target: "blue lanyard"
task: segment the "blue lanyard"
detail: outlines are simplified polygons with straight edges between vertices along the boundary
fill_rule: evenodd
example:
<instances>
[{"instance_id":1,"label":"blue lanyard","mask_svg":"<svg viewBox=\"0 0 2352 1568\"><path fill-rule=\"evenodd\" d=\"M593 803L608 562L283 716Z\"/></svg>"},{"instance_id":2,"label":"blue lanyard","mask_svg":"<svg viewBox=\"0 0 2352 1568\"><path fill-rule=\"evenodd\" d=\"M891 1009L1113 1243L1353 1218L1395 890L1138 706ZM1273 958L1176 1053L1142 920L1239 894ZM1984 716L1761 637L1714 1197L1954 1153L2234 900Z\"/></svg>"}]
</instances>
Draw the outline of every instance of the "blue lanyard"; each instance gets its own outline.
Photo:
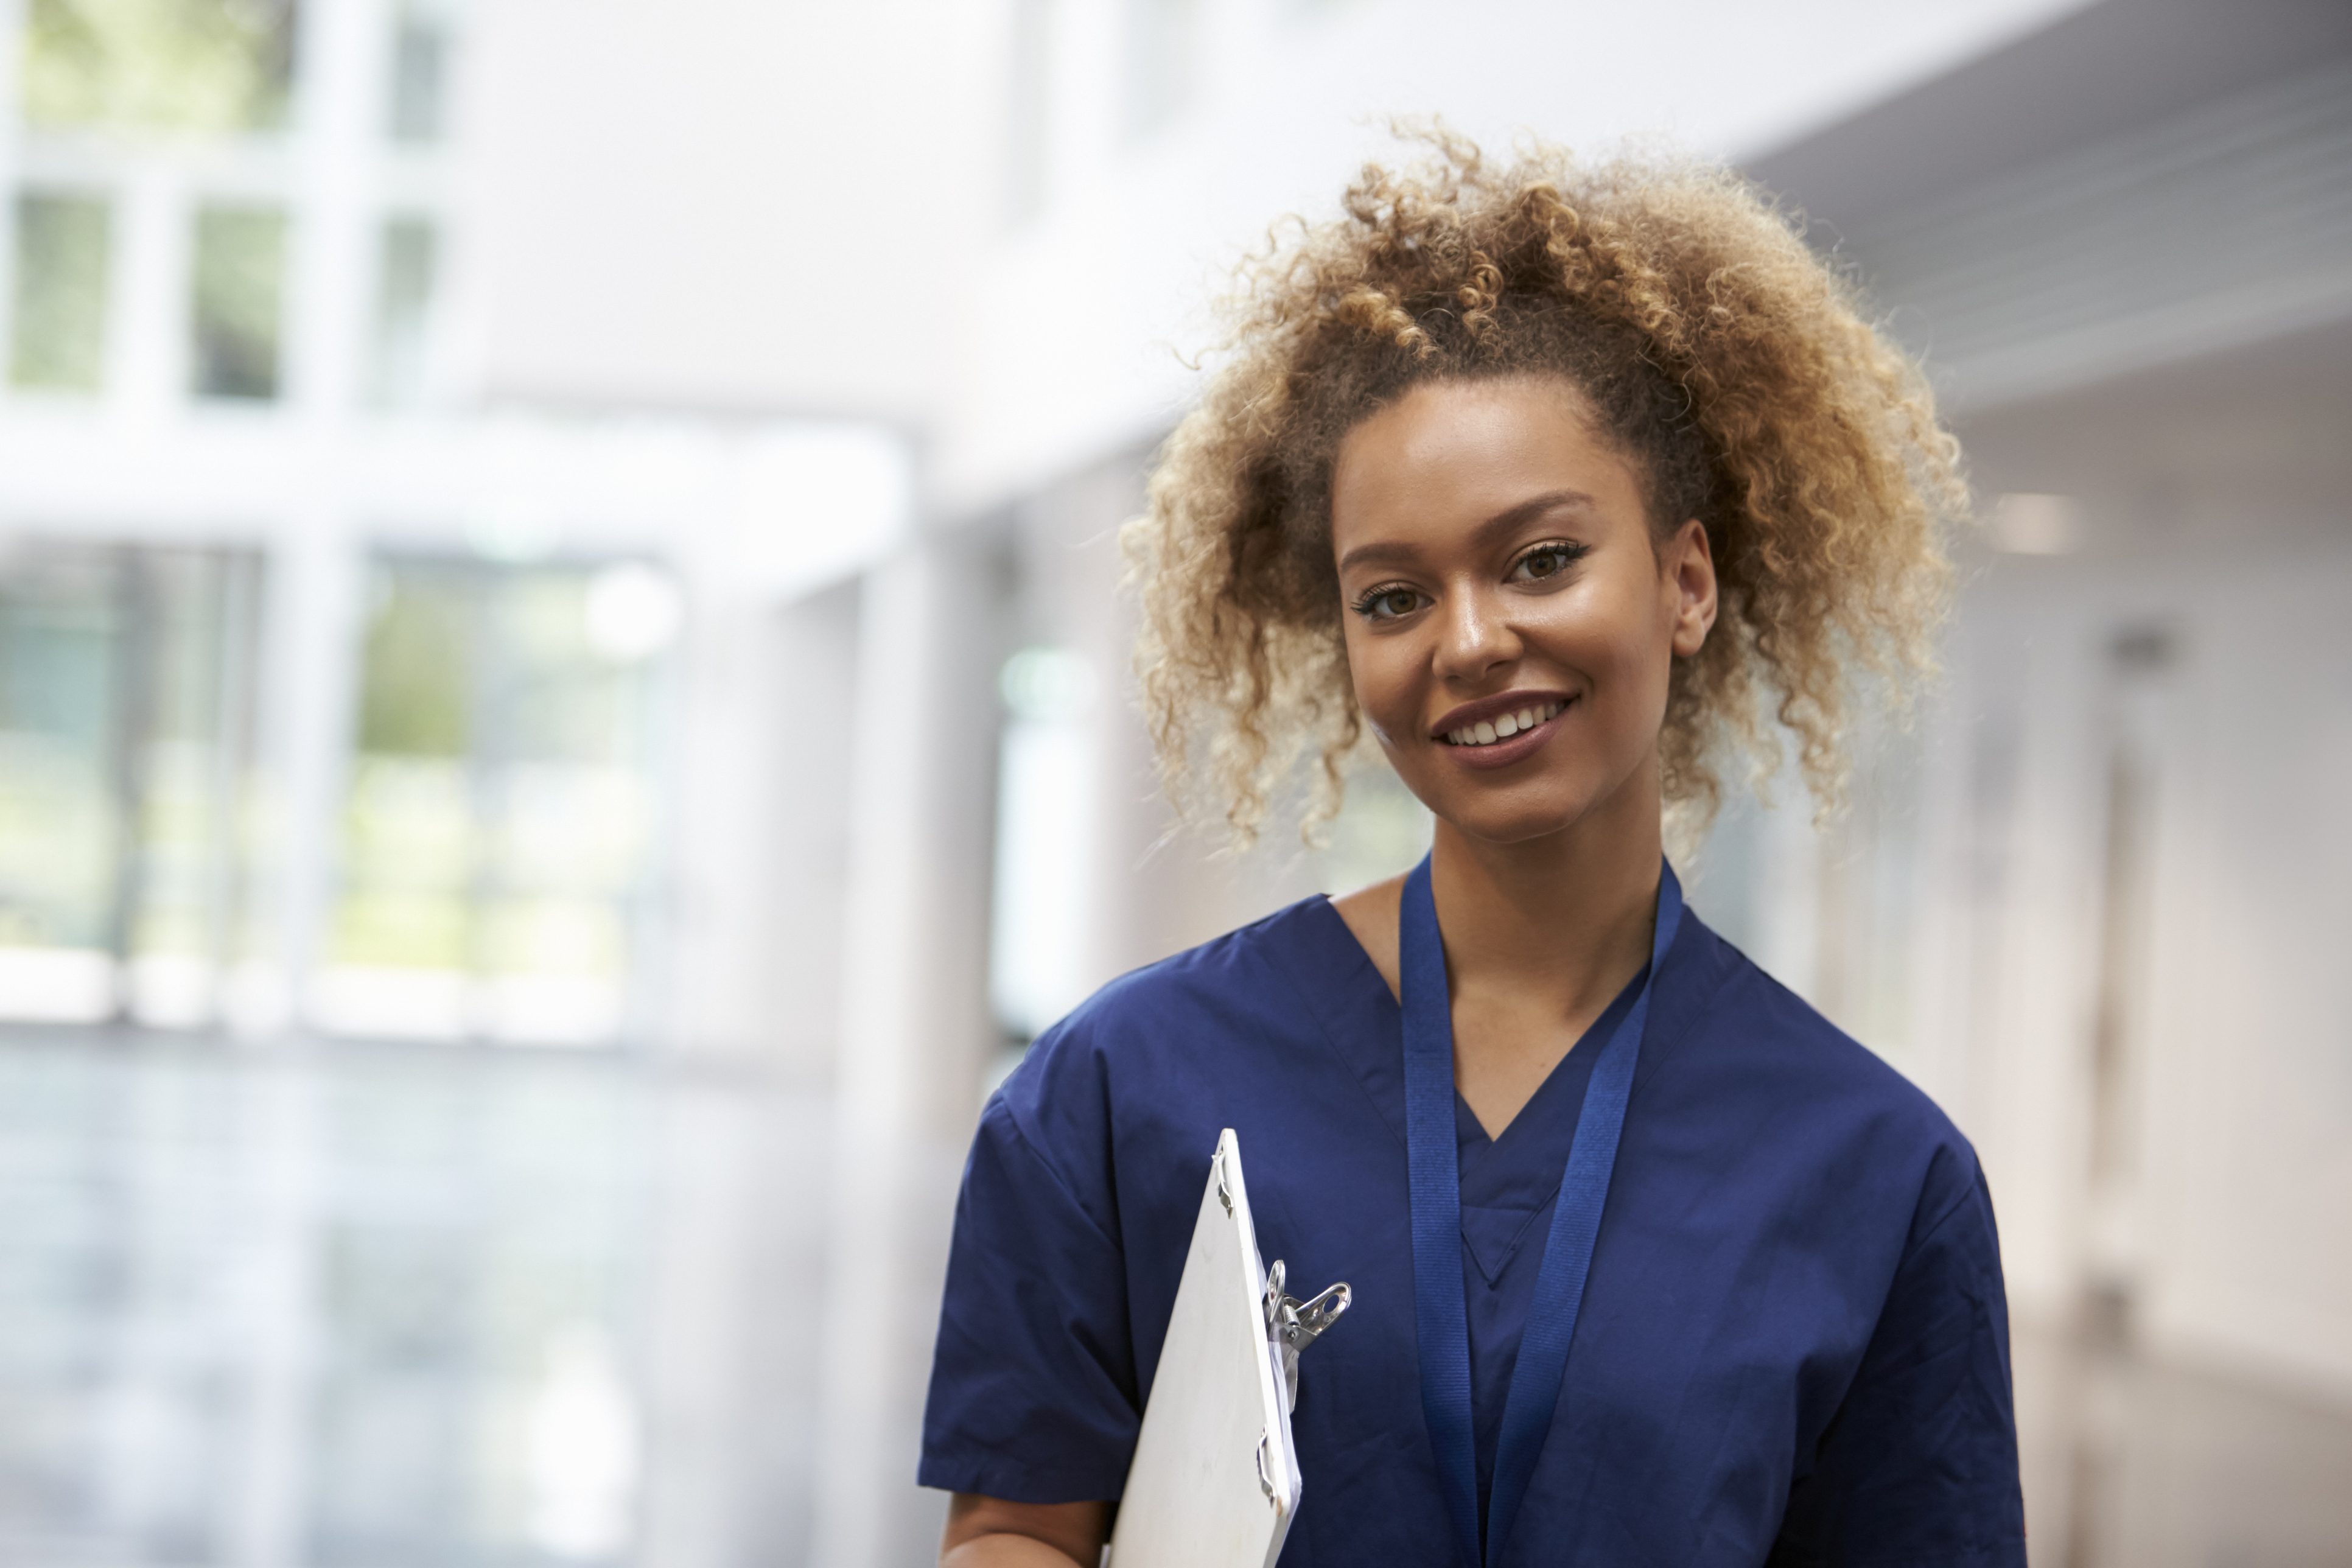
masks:
<instances>
[{"instance_id":1,"label":"blue lanyard","mask_svg":"<svg viewBox=\"0 0 2352 1568\"><path fill-rule=\"evenodd\" d=\"M1460 1212L1460 1182L1449 993L1428 860L1426 857L1406 879L1400 927L1407 1136L1419 1360L1423 1401L1446 1500L1466 1568L1496 1563L1552 1420L1616 1156L1653 986L1679 922L1683 899L1672 868L1663 866L1652 953L1641 992L1595 1062L1567 1165L1505 1406L1489 1509L1486 1552L1478 1552L1475 1458Z\"/></svg>"}]
</instances>

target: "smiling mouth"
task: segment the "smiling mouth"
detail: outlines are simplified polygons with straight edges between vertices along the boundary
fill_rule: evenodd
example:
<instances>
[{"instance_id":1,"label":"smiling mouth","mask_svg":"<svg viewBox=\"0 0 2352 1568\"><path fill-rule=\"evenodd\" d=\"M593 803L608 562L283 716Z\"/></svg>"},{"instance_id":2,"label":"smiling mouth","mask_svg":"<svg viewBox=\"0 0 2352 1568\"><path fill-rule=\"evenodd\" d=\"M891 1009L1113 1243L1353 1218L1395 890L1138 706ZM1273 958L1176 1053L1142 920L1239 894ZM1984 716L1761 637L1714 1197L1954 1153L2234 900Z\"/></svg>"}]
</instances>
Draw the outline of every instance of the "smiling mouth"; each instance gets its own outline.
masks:
<instances>
[{"instance_id":1,"label":"smiling mouth","mask_svg":"<svg viewBox=\"0 0 2352 1568\"><path fill-rule=\"evenodd\" d=\"M1568 705L1565 700L1554 700L1523 708L1516 712L1504 714L1491 721L1483 721L1449 731L1444 737L1444 743L1459 747L1473 748L1494 744L1549 721L1558 715Z\"/></svg>"}]
</instances>

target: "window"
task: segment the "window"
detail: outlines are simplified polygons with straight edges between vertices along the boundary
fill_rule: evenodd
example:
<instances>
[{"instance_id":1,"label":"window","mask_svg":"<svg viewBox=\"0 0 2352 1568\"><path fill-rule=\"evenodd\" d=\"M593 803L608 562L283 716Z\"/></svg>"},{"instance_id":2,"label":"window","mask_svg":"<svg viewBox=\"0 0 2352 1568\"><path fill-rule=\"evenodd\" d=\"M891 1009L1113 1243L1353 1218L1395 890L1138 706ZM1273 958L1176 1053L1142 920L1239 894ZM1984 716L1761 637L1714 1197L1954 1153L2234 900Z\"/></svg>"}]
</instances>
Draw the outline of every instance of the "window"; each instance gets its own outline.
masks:
<instances>
[{"instance_id":1,"label":"window","mask_svg":"<svg viewBox=\"0 0 2352 1568\"><path fill-rule=\"evenodd\" d=\"M1001 1027L1010 1038L1029 1041L1086 997L1096 979L1089 970L1087 937L1095 851L1096 747L1087 717L1095 703L1099 677L1083 655L1069 649L1038 647L1014 653L1000 672L999 688L1008 711L1000 742L991 964L991 1000Z\"/></svg>"},{"instance_id":2,"label":"window","mask_svg":"<svg viewBox=\"0 0 2352 1568\"><path fill-rule=\"evenodd\" d=\"M203 397L268 401L279 395L281 318L286 233L284 214L269 207L214 206L200 210L196 221L192 310L192 391Z\"/></svg>"},{"instance_id":3,"label":"window","mask_svg":"<svg viewBox=\"0 0 2352 1568\"><path fill-rule=\"evenodd\" d=\"M437 233L428 219L401 216L384 223L381 235L374 340L373 393L376 403L390 407L410 407L425 401L430 387L432 310L437 268Z\"/></svg>"},{"instance_id":4,"label":"window","mask_svg":"<svg viewBox=\"0 0 2352 1568\"><path fill-rule=\"evenodd\" d=\"M621 1036L643 988L656 812L652 759L660 721L662 653L678 630L681 599L668 576L640 563L530 567L387 556L376 563L344 838L343 885L314 1008L321 1025L349 1033L597 1043Z\"/></svg>"},{"instance_id":5,"label":"window","mask_svg":"<svg viewBox=\"0 0 2352 1568\"><path fill-rule=\"evenodd\" d=\"M387 132L395 143L429 144L442 141L446 132L451 21L445 5L427 0L408 0L397 7L393 45Z\"/></svg>"},{"instance_id":6,"label":"window","mask_svg":"<svg viewBox=\"0 0 2352 1568\"><path fill-rule=\"evenodd\" d=\"M25 193L16 200L10 381L17 386L94 393L102 384L110 238L110 207L96 196Z\"/></svg>"},{"instance_id":7,"label":"window","mask_svg":"<svg viewBox=\"0 0 2352 1568\"><path fill-rule=\"evenodd\" d=\"M273 129L284 122L292 82L296 17L290 0L26 0L21 98L26 116L33 124L48 126L115 125L220 133Z\"/></svg>"},{"instance_id":8,"label":"window","mask_svg":"<svg viewBox=\"0 0 2352 1568\"><path fill-rule=\"evenodd\" d=\"M21 542L0 570L0 1008L12 1016L92 1022L118 1018L170 1026L207 1023L222 1010L228 974L239 955L247 848L253 647L261 583L258 557L241 551L131 549Z\"/></svg>"}]
</instances>

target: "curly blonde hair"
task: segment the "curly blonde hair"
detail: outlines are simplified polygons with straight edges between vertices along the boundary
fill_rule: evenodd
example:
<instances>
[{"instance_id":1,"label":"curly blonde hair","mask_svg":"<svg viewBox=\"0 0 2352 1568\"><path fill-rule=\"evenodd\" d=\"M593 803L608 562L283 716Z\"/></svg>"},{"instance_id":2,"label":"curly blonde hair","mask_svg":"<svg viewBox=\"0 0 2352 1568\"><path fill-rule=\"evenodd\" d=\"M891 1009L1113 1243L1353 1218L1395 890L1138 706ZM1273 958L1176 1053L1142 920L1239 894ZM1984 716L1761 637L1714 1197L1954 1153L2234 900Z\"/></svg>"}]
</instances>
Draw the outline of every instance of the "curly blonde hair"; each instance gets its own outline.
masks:
<instances>
[{"instance_id":1,"label":"curly blonde hair","mask_svg":"<svg viewBox=\"0 0 2352 1568\"><path fill-rule=\"evenodd\" d=\"M1369 164L1345 195L1345 216L1276 243L1242 268L1223 368L1160 453L1145 513L1123 536L1142 595L1137 670L1164 781L1187 815L1213 800L1238 841L1253 839L1303 759L1317 765L1306 829L1335 814L1363 729L1349 673L1329 532L1329 479L1341 438L1360 421L1420 383L1554 374L1578 388L1594 425L1643 476L1652 524L1661 538L1693 517L1706 529L1718 574L1720 618L1700 654L1675 661L1660 746L1664 802L1707 817L1721 799L1715 753L1727 738L1745 748L1761 779L1780 756L1759 698L1795 738L1801 773L1823 811L1842 798L1852 668L1873 673L1898 704L1931 663L1928 643L1948 591L1943 528L1967 510L1958 455L1917 366L1865 320L1852 285L1811 253L1781 211L1730 171L1678 162L1627 159L1588 165L1540 145L1492 170L1468 141L1433 132L1431 162L1403 173Z\"/></svg>"}]
</instances>

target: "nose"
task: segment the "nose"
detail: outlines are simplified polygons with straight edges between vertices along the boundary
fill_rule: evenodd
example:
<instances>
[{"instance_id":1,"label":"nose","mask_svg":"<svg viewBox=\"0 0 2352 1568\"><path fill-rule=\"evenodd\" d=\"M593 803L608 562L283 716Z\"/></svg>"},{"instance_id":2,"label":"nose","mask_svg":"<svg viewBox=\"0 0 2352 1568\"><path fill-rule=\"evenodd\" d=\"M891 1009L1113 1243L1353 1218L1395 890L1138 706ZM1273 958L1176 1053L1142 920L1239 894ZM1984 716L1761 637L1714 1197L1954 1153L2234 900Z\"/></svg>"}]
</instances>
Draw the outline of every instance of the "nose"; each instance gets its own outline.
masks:
<instances>
[{"instance_id":1,"label":"nose","mask_svg":"<svg viewBox=\"0 0 2352 1568\"><path fill-rule=\"evenodd\" d=\"M1521 655L1520 641L1497 597L1479 585L1456 584L1448 590L1441 606L1435 672L1449 683L1477 684L1498 667L1515 661Z\"/></svg>"}]
</instances>

